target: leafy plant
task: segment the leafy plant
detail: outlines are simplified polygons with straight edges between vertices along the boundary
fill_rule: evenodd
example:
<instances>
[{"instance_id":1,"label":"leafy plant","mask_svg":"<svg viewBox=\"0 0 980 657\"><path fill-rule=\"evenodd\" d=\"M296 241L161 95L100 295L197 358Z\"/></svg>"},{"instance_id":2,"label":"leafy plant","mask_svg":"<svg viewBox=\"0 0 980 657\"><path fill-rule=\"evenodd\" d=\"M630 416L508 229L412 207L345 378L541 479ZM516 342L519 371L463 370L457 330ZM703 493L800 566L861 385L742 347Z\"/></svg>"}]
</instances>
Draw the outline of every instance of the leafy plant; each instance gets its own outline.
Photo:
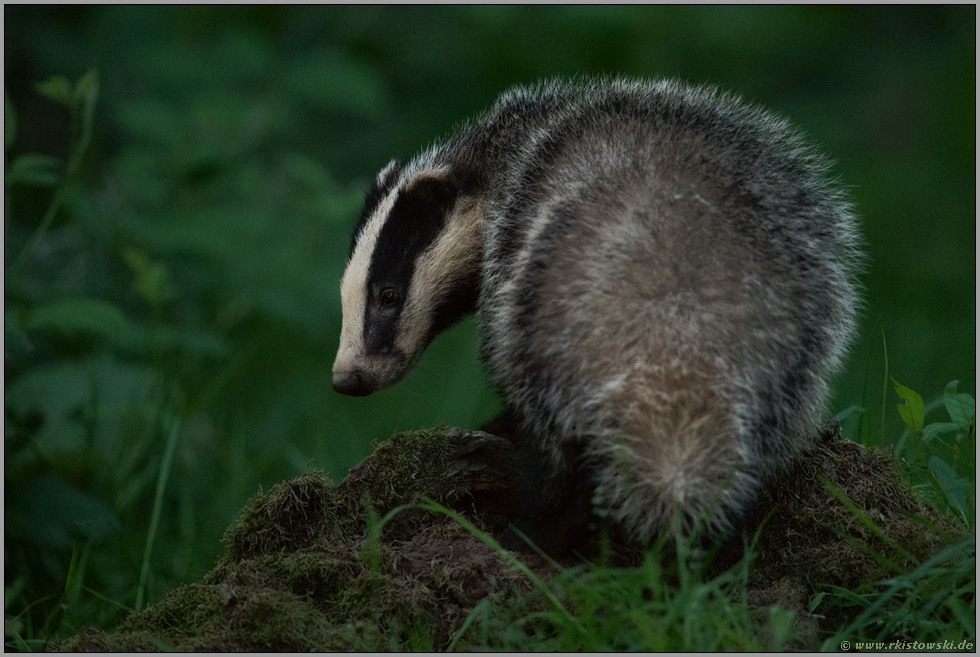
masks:
<instances>
[{"instance_id":1,"label":"leafy plant","mask_svg":"<svg viewBox=\"0 0 980 657\"><path fill-rule=\"evenodd\" d=\"M976 643L975 438L975 400L971 395L957 392L957 381L951 381L940 398L927 405L918 393L892 379L895 391L902 402L897 405L897 410L906 428L897 443L895 451L904 459L920 496L957 519L967 531L961 535L950 537L944 549L924 562L914 562L911 570L897 569L894 577L869 585L866 589L852 591L832 586L821 610L846 609L853 621L824 641L824 650L837 650L843 641L887 642L902 640L926 643L950 641L957 645L964 640ZM952 421L925 423L928 413L943 404ZM870 527L876 535L884 536L871 519L858 513L859 520ZM923 531L945 532L922 519ZM884 561L888 557L875 555Z\"/></svg>"},{"instance_id":2,"label":"leafy plant","mask_svg":"<svg viewBox=\"0 0 980 657\"><path fill-rule=\"evenodd\" d=\"M129 322L117 305L85 293L56 293L32 275L24 275L25 268L47 237L66 200L75 194L79 169L92 137L95 106L99 88L97 71L91 70L73 84L60 75L36 86L39 93L65 106L69 115L71 134L68 162L61 174L59 161L46 155L24 154L11 160L4 173L8 199L13 189L24 187L55 187L54 193L40 221L5 272L5 350L7 390L5 396L5 485L8 489L6 539L15 565L22 559L34 566L27 572L15 567L18 576L7 590L5 614L17 647L38 647L36 636L47 637L75 624L69 609L80 597L85 571L93 560L92 547L121 531L119 515L91 488L75 484L99 443L97 403L88 393L93 370L66 360L59 362L38 354L68 344L70 352L88 343L120 344L126 337ZM10 615L13 601L61 578L64 584L60 597L43 596ZM5 100L8 127L4 145L8 154L15 139L16 112L8 96ZM60 561L70 547L70 561Z\"/></svg>"},{"instance_id":3,"label":"leafy plant","mask_svg":"<svg viewBox=\"0 0 980 657\"><path fill-rule=\"evenodd\" d=\"M83 157L91 142L96 101L98 97L98 73L92 68L73 85L63 76L55 76L36 86L39 93L65 106L69 112L72 134L67 165L63 176L57 175L56 170L59 163L55 158L36 154L21 155L13 161L5 172L5 187L21 184L49 186L57 184L54 197L34 234L5 272L5 276L15 276L30 258L54 220L70 184L78 173ZM11 118L10 127L5 134L5 152L9 150L15 138L16 115L8 97L5 93L5 115Z\"/></svg>"},{"instance_id":4,"label":"leafy plant","mask_svg":"<svg viewBox=\"0 0 980 657\"><path fill-rule=\"evenodd\" d=\"M896 453L904 457L914 477L926 479L932 490L919 486L928 499L942 509L948 509L968 528L975 529L975 480L976 404L972 395L957 392L958 381L954 380L948 384L941 398L950 420L925 424L926 408L921 396L913 390L894 381L895 391L904 403L898 404L898 411L906 427L896 446Z\"/></svg>"},{"instance_id":5,"label":"leafy plant","mask_svg":"<svg viewBox=\"0 0 980 657\"><path fill-rule=\"evenodd\" d=\"M110 109L103 115L94 110L104 83L93 70L73 82L56 75L34 91L64 112L69 129L68 165L48 155L17 154L19 129L37 129L36 120L19 121L11 95L5 95L6 200L5 353L5 456L8 641L35 648L86 625L112 627L129 608L146 606L178 583L203 576L220 552L222 531L255 488L303 472L315 456L320 466L341 473L368 453L370 440L385 430L367 433L344 420L343 401L330 397L325 343L336 339L340 310L336 289L351 226L361 202L360 186L340 185L323 165L287 144L302 145L302 115L323 96L302 96L287 88L267 96L246 91L259 75L274 84L295 84L277 76L278 60L253 40L224 39L213 45L215 58L228 62L228 79L218 86L205 74L175 89L169 81L190 69L174 70L171 38L163 35L128 53L150 89L139 96L122 98L109 82ZM385 99L375 74L335 58L347 78L369 76L358 112ZM124 136L117 153L88 148L107 130ZM389 418L378 414L378 422L410 427L411 407ZM345 441L322 440L330 430L348 435ZM321 71L335 60L320 57ZM59 135L58 124L43 127Z\"/></svg>"}]
</instances>

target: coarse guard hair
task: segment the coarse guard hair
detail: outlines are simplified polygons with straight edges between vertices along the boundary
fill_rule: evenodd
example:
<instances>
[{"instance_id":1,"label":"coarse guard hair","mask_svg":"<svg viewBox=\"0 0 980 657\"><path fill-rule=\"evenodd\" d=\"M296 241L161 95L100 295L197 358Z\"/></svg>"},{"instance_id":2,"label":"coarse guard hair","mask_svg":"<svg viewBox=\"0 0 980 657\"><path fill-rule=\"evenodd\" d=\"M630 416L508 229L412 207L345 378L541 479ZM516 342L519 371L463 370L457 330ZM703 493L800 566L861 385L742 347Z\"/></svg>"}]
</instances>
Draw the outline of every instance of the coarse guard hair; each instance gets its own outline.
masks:
<instances>
[{"instance_id":1,"label":"coarse guard hair","mask_svg":"<svg viewBox=\"0 0 980 657\"><path fill-rule=\"evenodd\" d=\"M859 298L856 274L862 259L855 217L822 158L786 122L729 94L673 81L602 80L558 81L507 90L490 110L407 163L391 162L377 177L353 234L349 262L341 283L344 325L332 377L336 391L361 396L398 382L417 362L433 337L475 309L482 336L482 358L505 401L532 494L517 526L535 538L579 491L640 541L649 542L674 521L715 534L732 529L756 498L761 486L785 473L805 449L826 402L829 377L839 370L854 333Z\"/></svg>"}]
</instances>

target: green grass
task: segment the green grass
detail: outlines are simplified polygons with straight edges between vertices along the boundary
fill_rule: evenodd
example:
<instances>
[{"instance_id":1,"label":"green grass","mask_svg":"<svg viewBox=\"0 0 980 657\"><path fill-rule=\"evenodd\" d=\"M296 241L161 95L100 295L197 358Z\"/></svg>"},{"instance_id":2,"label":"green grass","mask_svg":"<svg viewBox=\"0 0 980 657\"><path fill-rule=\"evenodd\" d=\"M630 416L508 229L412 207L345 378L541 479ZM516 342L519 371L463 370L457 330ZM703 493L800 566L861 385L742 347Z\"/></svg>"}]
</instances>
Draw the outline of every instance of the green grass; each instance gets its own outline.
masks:
<instances>
[{"instance_id":1,"label":"green grass","mask_svg":"<svg viewBox=\"0 0 980 657\"><path fill-rule=\"evenodd\" d=\"M682 538L675 541L676 567L665 569L659 556L664 544L660 542L651 549L639 568L617 568L590 563L564 570L552 579L544 583L494 541L454 512L431 502L424 507L443 512L491 546L528 576L536 590L516 604L493 606L488 599L474 607L448 649L563 652L584 651L660 651L782 650L790 639L794 613L775 606L754 610L746 604L745 593L752 553L729 570L715 577L707 578L705 555Z\"/></svg>"},{"instance_id":2,"label":"green grass","mask_svg":"<svg viewBox=\"0 0 980 657\"><path fill-rule=\"evenodd\" d=\"M750 605L746 596L752 564L755 559L754 543L746 546L744 558L721 574L709 575L710 558L685 539L674 539L677 559L661 560L662 541L652 548L639 568L615 568L592 562L568 569L545 583L531 576L536 589L516 605L494 606L488 601L474 607L452 643L466 649L518 651L690 651L820 649L834 652L847 642L877 645L919 642L949 646L976 645L976 556L974 514L952 514L963 523L961 537L947 536L946 547L922 562L889 537L825 477L823 484L851 510L852 514L890 549L887 555L853 537L843 536L890 570L894 576L850 590L826 582L810 600L808 610L817 615L798 623L794 611L778 606ZM975 440L975 405L971 396L955 393L955 381L947 389L946 399L957 422L935 425L949 430L946 439L965 445ZM508 554L464 519L432 502L427 507L447 514L508 558ZM975 488L973 464L956 462L972 506ZM933 503L952 512L959 503L950 499L934 476ZM817 619L841 619L835 632ZM923 531L945 532L923 518ZM913 392L896 384L896 389L912 396Z\"/></svg>"}]
</instances>

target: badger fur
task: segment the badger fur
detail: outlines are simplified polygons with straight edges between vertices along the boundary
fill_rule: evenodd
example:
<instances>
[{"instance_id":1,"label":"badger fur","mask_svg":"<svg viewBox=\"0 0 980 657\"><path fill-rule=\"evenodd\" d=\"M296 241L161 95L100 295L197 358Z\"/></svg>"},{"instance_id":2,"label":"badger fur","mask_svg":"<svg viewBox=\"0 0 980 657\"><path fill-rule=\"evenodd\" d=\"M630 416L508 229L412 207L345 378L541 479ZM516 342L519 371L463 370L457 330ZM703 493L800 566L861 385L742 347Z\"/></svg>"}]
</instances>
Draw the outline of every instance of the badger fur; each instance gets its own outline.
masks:
<instances>
[{"instance_id":1,"label":"badger fur","mask_svg":"<svg viewBox=\"0 0 980 657\"><path fill-rule=\"evenodd\" d=\"M731 95L675 82L613 79L547 83L508 90L486 113L406 163L394 161L380 172L353 233L349 262L341 283L343 327L332 383L341 394L364 395L398 382L418 361L432 338L468 313L478 312L483 360L509 409L533 496L517 525L533 537L575 496L589 500L639 541L648 542L677 519L683 528L704 527L711 534L727 531L742 518L763 484L783 475L804 450L828 395L827 378L838 370L854 329L858 295L855 273L860 257L855 218L827 171L828 165L786 122Z\"/></svg>"}]
</instances>

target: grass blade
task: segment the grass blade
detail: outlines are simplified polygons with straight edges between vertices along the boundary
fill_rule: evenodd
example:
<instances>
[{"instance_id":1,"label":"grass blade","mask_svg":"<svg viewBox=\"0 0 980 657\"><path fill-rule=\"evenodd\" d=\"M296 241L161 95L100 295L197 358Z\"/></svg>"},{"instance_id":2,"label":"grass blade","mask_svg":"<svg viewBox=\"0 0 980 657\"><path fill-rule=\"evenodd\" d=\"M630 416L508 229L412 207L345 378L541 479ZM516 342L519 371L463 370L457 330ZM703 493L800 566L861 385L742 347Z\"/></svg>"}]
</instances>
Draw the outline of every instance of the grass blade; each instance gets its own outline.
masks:
<instances>
[{"instance_id":1,"label":"grass blade","mask_svg":"<svg viewBox=\"0 0 980 657\"><path fill-rule=\"evenodd\" d=\"M884 375L882 403L881 420L881 439L880 446L885 446L885 426L886 404L889 378L888 373L888 361L887 346L884 331L882 331L882 338L885 370Z\"/></svg>"},{"instance_id":2,"label":"grass blade","mask_svg":"<svg viewBox=\"0 0 980 657\"><path fill-rule=\"evenodd\" d=\"M135 610L141 610L146 586L149 573L149 567L152 550L162 511L163 500L164 494L179 436L181 423L179 418L175 418L172 422L158 476L154 502L142 564L135 606Z\"/></svg>"}]
</instances>

